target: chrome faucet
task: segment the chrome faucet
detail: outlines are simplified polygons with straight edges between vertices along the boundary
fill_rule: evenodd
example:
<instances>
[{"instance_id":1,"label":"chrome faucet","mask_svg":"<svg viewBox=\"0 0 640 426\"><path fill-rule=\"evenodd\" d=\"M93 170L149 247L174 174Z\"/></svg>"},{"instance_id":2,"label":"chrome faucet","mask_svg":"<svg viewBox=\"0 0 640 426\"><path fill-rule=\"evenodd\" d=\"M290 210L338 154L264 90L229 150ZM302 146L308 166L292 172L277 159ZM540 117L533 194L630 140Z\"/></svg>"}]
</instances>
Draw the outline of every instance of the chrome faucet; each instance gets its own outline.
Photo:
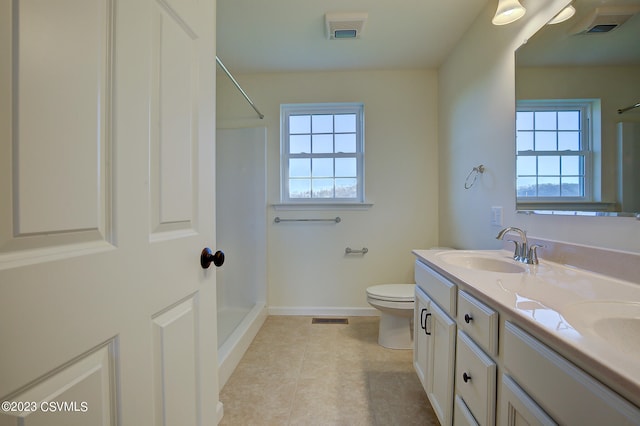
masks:
<instances>
[{"instance_id":1,"label":"chrome faucet","mask_svg":"<svg viewBox=\"0 0 640 426\"><path fill-rule=\"evenodd\" d=\"M525 231L515 227L508 227L501 230L496 237L496 239L503 240L505 235L511 232L519 234L521 241L519 244L516 240L511 240L515 245L515 249L513 257L516 261L529 264L538 264L537 249L541 245L535 244L531 247L529 247Z\"/></svg>"}]
</instances>

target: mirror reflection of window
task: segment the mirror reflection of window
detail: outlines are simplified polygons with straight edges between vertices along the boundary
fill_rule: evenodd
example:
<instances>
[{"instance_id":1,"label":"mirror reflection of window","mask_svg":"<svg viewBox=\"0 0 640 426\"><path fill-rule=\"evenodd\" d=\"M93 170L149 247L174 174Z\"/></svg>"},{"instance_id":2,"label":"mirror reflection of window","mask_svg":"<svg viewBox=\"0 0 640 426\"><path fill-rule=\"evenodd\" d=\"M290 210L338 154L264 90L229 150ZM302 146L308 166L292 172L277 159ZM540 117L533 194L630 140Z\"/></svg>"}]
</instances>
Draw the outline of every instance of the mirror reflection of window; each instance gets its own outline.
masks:
<instances>
[{"instance_id":1,"label":"mirror reflection of window","mask_svg":"<svg viewBox=\"0 0 640 426\"><path fill-rule=\"evenodd\" d=\"M516 140L517 198L523 201L594 201L597 197L593 190L593 151L591 124L592 111L591 104L598 101L542 100L535 101L518 101L516 117Z\"/></svg>"},{"instance_id":2,"label":"mirror reflection of window","mask_svg":"<svg viewBox=\"0 0 640 426\"><path fill-rule=\"evenodd\" d=\"M516 149L516 210L550 214L562 213L608 215L630 215L639 212L638 179L631 171L640 169L640 140L635 140L636 132L630 130L633 124L640 126L640 108L628 108L640 102L640 0L619 0L603 5L602 0L576 0L573 4L576 14L566 21L553 25L545 25L516 51L517 144ZM580 136L576 145L576 130L563 121L572 111L580 111ZM574 109L576 102L591 101L591 111ZM612 19L616 19L607 32L601 31Z\"/></svg>"}]
</instances>

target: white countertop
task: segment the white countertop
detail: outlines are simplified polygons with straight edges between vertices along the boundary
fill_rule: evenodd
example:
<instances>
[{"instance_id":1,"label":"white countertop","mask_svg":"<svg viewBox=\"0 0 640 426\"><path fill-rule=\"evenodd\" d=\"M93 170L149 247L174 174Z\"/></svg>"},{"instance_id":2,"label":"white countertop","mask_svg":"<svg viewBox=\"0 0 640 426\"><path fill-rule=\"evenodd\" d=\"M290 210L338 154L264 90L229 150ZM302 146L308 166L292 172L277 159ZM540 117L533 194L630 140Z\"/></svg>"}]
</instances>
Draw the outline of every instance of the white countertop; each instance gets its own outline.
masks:
<instances>
[{"instance_id":1,"label":"white countertop","mask_svg":"<svg viewBox=\"0 0 640 426\"><path fill-rule=\"evenodd\" d=\"M635 404L640 407L640 330L631 330L631 335L619 336L624 340L614 345L610 343L584 325L584 318L572 317L573 323L564 317L576 306L576 302L605 301L621 302L635 310L635 303L640 307L640 285L560 264L541 260L539 265L528 265L513 261L512 253L504 250L473 250L456 252L496 258L517 264L525 269L522 273L491 272L454 265L442 259L443 250L413 250L414 254L423 262L457 284L460 288L480 297L509 316L516 323Z\"/></svg>"}]
</instances>

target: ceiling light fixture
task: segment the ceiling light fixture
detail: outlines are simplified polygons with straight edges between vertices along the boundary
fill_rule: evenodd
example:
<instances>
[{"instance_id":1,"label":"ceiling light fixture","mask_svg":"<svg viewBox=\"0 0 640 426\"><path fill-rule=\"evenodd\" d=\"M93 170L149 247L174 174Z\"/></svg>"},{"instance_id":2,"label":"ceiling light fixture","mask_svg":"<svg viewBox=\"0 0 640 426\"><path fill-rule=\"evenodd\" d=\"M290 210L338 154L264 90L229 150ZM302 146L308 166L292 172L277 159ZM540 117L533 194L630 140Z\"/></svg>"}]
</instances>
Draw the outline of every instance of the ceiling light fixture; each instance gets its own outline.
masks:
<instances>
[{"instance_id":1,"label":"ceiling light fixture","mask_svg":"<svg viewBox=\"0 0 640 426\"><path fill-rule=\"evenodd\" d=\"M560 23L565 21L571 18L575 14L576 10L572 5L569 5L566 7L555 16L552 20L548 22L548 25L551 25Z\"/></svg>"},{"instance_id":2,"label":"ceiling light fixture","mask_svg":"<svg viewBox=\"0 0 640 426\"><path fill-rule=\"evenodd\" d=\"M520 4L518 0L499 0L497 10L492 22L495 25L503 25L511 23L521 18L526 13L526 9Z\"/></svg>"}]
</instances>

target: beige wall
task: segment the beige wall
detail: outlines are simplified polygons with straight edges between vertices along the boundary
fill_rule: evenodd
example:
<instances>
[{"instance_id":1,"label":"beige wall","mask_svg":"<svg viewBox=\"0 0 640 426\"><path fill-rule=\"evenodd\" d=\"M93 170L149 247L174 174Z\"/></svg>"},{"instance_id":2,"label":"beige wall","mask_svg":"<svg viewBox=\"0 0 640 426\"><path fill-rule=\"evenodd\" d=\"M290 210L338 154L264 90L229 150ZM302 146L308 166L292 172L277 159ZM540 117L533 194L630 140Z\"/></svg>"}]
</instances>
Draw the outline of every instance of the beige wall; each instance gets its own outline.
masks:
<instances>
[{"instance_id":1,"label":"beige wall","mask_svg":"<svg viewBox=\"0 0 640 426\"><path fill-rule=\"evenodd\" d=\"M374 284L401 282L413 282L413 260L411 249L430 247L437 244L438 207L437 116L437 76L435 71L409 70L403 71L249 74L235 76L265 116L261 121L224 74L218 75L217 127L222 128L267 126L268 268L268 305L279 312L299 308L339 308L367 308L365 288ZM271 205L280 201L280 141L279 108L282 103L308 103L312 102L363 102L365 106L365 188L367 201L374 204L369 210L275 211ZM342 217L340 224L272 223L276 215L285 218ZM344 249L348 246L355 248L368 247L369 254L345 256Z\"/></svg>"},{"instance_id":2,"label":"beige wall","mask_svg":"<svg viewBox=\"0 0 640 426\"><path fill-rule=\"evenodd\" d=\"M438 83L439 99L439 157L441 166L439 177L440 243L461 248L492 248L500 246L494 238L500 227L490 225L491 206L504 206L504 225L517 226L527 230L531 236L635 252L640 252L640 221L633 218L532 216L515 213L515 148L514 144L515 120L514 52L516 48L564 6L565 0L542 0L527 3L527 13L524 18L511 25L500 27L491 25L491 18L496 6L491 2L465 35L439 71ZM485 165L486 171L470 191L463 188L465 178L472 168L481 163Z\"/></svg>"}]
</instances>

